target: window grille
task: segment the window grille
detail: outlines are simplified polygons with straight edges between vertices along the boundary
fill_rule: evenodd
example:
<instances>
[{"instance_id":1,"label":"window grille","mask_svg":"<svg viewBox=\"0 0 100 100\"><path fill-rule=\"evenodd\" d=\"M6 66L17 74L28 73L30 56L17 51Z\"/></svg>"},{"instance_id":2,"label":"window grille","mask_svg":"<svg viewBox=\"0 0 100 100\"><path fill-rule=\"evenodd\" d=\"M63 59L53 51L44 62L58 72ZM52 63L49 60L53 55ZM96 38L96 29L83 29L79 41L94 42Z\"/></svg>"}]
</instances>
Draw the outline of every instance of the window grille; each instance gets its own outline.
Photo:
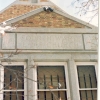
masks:
<instances>
[{"instance_id":1,"label":"window grille","mask_svg":"<svg viewBox=\"0 0 100 100\"><path fill-rule=\"evenodd\" d=\"M79 86L80 100L97 100L97 82L95 70L95 66L91 65L86 65L82 66L84 65L80 65L78 66L77 67L78 78Z\"/></svg>"},{"instance_id":2,"label":"window grille","mask_svg":"<svg viewBox=\"0 0 100 100\"><path fill-rule=\"evenodd\" d=\"M38 66L37 69L37 80L38 80L37 84L38 88L38 93L37 91L38 95L38 100L67 100L67 93L66 80L65 75L64 66Z\"/></svg>"},{"instance_id":3,"label":"window grille","mask_svg":"<svg viewBox=\"0 0 100 100\"><path fill-rule=\"evenodd\" d=\"M2 76L3 74L3 79L4 83L3 83L1 88L3 89L3 100L24 100L24 66L4 66L3 71L2 69L3 73Z\"/></svg>"}]
</instances>

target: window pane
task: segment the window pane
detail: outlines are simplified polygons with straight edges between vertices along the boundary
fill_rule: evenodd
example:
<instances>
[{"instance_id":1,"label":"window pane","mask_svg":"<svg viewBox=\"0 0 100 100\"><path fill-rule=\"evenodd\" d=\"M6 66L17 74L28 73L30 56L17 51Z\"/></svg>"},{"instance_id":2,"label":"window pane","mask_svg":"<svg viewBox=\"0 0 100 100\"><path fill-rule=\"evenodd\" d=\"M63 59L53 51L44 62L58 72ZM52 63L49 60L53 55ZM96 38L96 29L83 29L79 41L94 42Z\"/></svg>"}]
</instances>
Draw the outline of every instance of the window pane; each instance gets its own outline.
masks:
<instances>
[{"instance_id":1,"label":"window pane","mask_svg":"<svg viewBox=\"0 0 100 100\"><path fill-rule=\"evenodd\" d=\"M17 89L24 89L24 76L23 78L24 74L24 67L22 66L5 66L4 69L4 89L16 90ZM18 88L17 85L17 81L18 83ZM16 78L16 76L17 76L17 77Z\"/></svg>"},{"instance_id":2,"label":"window pane","mask_svg":"<svg viewBox=\"0 0 100 100\"><path fill-rule=\"evenodd\" d=\"M61 89L65 89L66 87L65 75L64 68L63 66L39 66L37 70L38 85L38 89L49 89L47 88L54 89L58 89L56 88Z\"/></svg>"},{"instance_id":3,"label":"window pane","mask_svg":"<svg viewBox=\"0 0 100 100\"><path fill-rule=\"evenodd\" d=\"M24 92L16 92L18 93L15 92L4 92L3 95L3 100L24 100ZM18 94L18 98L20 99L17 99L17 94Z\"/></svg>"},{"instance_id":4,"label":"window pane","mask_svg":"<svg viewBox=\"0 0 100 100\"><path fill-rule=\"evenodd\" d=\"M38 92L38 100L60 100L59 98L61 98L61 100L65 100L67 100L67 96L65 91L55 91L57 92L53 91L40 91L42 92Z\"/></svg>"},{"instance_id":5,"label":"window pane","mask_svg":"<svg viewBox=\"0 0 100 100\"><path fill-rule=\"evenodd\" d=\"M97 83L95 71L95 67L93 66L85 65L87 66L78 66L77 69L78 75L79 87L82 88L97 88Z\"/></svg>"},{"instance_id":6,"label":"window pane","mask_svg":"<svg viewBox=\"0 0 100 100\"><path fill-rule=\"evenodd\" d=\"M95 90L86 90L88 91L84 90L81 90L80 93L80 100L97 100L97 91Z\"/></svg>"}]
</instances>

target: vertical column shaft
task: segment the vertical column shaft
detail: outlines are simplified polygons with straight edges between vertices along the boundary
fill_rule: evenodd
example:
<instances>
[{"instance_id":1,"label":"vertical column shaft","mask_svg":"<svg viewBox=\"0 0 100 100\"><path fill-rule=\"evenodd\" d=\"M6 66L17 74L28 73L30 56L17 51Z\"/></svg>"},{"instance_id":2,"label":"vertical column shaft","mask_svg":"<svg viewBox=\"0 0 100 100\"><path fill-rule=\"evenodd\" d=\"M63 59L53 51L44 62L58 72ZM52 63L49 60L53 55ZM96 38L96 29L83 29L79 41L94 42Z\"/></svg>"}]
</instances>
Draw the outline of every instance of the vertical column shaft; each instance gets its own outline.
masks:
<instances>
[{"instance_id":1,"label":"vertical column shaft","mask_svg":"<svg viewBox=\"0 0 100 100\"><path fill-rule=\"evenodd\" d=\"M79 92L77 85L78 87L77 82L76 77L77 79L76 75L76 71L75 73L76 69L74 60L72 60L72 59L68 61L68 68L69 80L70 88L70 92L71 100L79 100L79 93L78 90Z\"/></svg>"}]
</instances>

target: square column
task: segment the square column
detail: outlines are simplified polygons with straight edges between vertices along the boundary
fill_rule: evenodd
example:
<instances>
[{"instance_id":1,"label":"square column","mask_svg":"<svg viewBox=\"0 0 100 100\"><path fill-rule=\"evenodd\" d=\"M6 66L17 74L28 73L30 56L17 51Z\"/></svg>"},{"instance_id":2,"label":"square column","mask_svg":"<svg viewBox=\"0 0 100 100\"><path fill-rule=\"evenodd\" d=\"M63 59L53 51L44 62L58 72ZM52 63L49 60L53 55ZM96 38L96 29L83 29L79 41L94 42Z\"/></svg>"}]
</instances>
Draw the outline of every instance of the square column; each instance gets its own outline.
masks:
<instances>
[{"instance_id":1,"label":"square column","mask_svg":"<svg viewBox=\"0 0 100 100\"><path fill-rule=\"evenodd\" d=\"M68 70L69 78L70 92L70 96L71 96L69 100L79 100L79 95L78 90L79 92L77 85L78 87L77 82L77 78L76 80L77 76L76 78L76 72L75 61L72 59L68 61Z\"/></svg>"}]
</instances>

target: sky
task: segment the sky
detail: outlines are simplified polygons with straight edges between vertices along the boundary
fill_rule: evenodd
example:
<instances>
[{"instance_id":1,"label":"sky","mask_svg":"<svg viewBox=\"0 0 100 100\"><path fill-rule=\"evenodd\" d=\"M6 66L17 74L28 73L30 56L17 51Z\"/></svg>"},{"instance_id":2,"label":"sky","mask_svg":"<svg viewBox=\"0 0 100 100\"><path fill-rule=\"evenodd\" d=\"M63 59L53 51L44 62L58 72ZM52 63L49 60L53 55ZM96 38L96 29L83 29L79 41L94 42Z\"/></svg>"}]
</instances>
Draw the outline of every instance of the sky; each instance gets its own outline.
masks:
<instances>
[{"instance_id":1,"label":"sky","mask_svg":"<svg viewBox=\"0 0 100 100\"><path fill-rule=\"evenodd\" d=\"M0 11L6 7L10 4L16 0L0 0Z\"/></svg>"},{"instance_id":2,"label":"sky","mask_svg":"<svg viewBox=\"0 0 100 100\"><path fill-rule=\"evenodd\" d=\"M90 14L89 13L87 15L84 16L81 16L76 13L78 12L78 9L75 9L75 7L72 6L71 4L72 4L73 1L75 1L75 0L49 0L65 11L65 12L77 18L90 23L91 24L95 25L95 26L98 26L98 17L96 17L94 19L92 19L92 21L90 21L90 17L93 16ZM2 10L10 4L16 0L0 0L0 12ZM62 2L63 1L63 2ZM90 21L90 22L89 21Z\"/></svg>"}]
</instances>

